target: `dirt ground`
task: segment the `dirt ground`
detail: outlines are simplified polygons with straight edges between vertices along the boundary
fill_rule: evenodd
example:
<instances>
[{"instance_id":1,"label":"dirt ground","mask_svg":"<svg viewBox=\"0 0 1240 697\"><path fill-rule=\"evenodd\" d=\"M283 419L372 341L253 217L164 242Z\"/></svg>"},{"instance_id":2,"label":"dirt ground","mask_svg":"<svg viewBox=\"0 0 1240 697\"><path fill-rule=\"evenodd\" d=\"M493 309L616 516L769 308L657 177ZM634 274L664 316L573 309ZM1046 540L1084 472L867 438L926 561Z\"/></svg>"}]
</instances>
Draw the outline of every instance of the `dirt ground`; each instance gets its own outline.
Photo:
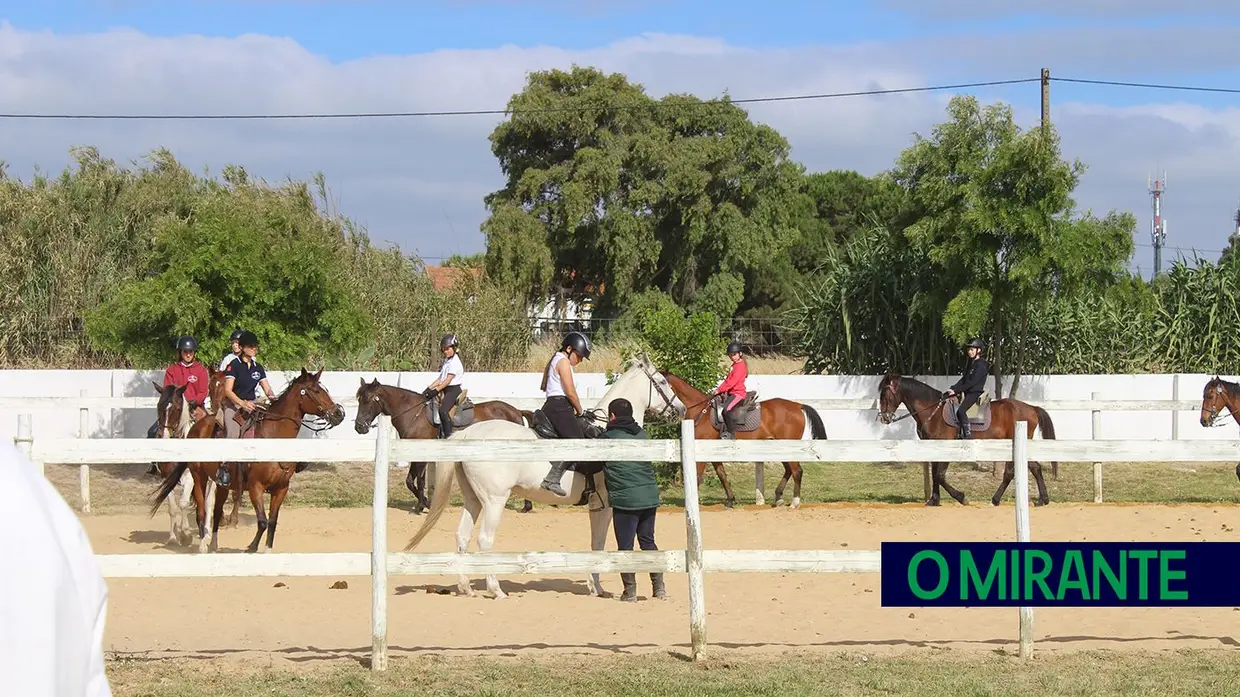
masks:
<instances>
[{"instance_id":1,"label":"dirt ground","mask_svg":"<svg viewBox=\"0 0 1240 697\"><path fill-rule=\"evenodd\" d=\"M113 579L105 647L119 657L188 657L234 659L259 664L365 658L369 652L370 595L368 578ZM391 577L388 637L393 656L419 651L463 655L575 652L623 654L686 649L689 635L686 575L668 574L668 600L649 600L649 578L639 576L639 603L588 597L584 577L500 576L507 600L427 593L427 585L454 587L455 577ZM817 649L886 653L920 649L1016 652L1017 610L881 608L878 574L777 574L739 573L706 576L707 636L711 645L757 652ZM806 505L800 509L707 510L702 513L704 545L716 549L878 549L882 540L1012 540L1015 513L1011 505L928 508L912 505ZM1210 649L1236 646L1238 609L1038 609L1034 612L1037 651ZM1232 505L1053 505L1031 511L1034 540L1112 540L1233 541L1240 526L1240 507ZM286 552L369 551L369 509L285 508L274 548ZM560 510L541 507L529 515L506 511L497 537L496 551L588 550L588 522L583 509ZM140 514L83 516L96 553L179 553L165 547L167 518L163 511L152 519ZM657 536L661 549L684 549L684 511L667 507L659 514ZM419 551L451 551L459 509L451 509ZM393 510L389 516L389 545L400 550L423 518ZM240 528L221 530L221 553L238 553L253 535L253 517L243 512ZM619 592L619 576L603 575L606 590ZM330 588L343 579L348 589Z\"/></svg>"}]
</instances>

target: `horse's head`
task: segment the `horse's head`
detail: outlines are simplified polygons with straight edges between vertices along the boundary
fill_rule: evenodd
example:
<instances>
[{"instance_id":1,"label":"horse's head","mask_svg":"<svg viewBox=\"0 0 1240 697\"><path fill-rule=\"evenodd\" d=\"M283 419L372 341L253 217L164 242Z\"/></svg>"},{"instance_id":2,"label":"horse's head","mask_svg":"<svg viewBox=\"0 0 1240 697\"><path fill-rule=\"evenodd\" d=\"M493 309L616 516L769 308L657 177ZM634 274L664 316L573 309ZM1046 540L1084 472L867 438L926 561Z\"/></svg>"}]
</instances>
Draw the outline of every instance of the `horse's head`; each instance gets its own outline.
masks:
<instances>
[{"instance_id":1,"label":"horse's head","mask_svg":"<svg viewBox=\"0 0 1240 697\"><path fill-rule=\"evenodd\" d=\"M178 387L173 385L164 386L152 381L159 398L157 405L157 415L159 438L182 437L189 424L190 416L188 405L184 395L188 385Z\"/></svg>"},{"instance_id":2,"label":"horse's head","mask_svg":"<svg viewBox=\"0 0 1240 697\"><path fill-rule=\"evenodd\" d=\"M1223 408L1227 408L1235 419L1235 408L1240 405L1240 385L1223 380L1217 375L1207 382L1203 390L1200 418L1201 426L1212 428Z\"/></svg>"},{"instance_id":3,"label":"horse's head","mask_svg":"<svg viewBox=\"0 0 1240 697\"><path fill-rule=\"evenodd\" d=\"M296 401L296 407L303 414L309 414L317 416L325 420L333 427L337 426L344 421L345 411L343 407L335 402L329 393L320 381L322 370L312 374L307 372L303 367L299 376L292 381L285 393Z\"/></svg>"},{"instance_id":4,"label":"horse's head","mask_svg":"<svg viewBox=\"0 0 1240 697\"><path fill-rule=\"evenodd\" d=\"M376 378L368 384L363 378L359 378L360 384L356 397L358 405L355 417L355 431L360 434L367 434L380 413L389 413L383 398L382 386Z\"/></svg>"},{"instance_id":5,"label":"horse's head","mask_svg":"<svg viewBox=\"0 0 1240 697\"><path fill-rule=\"evenodd\" d=\"M900 375L889 373L883 377L879 384L878 409L878 419L885 424L892 424L895 412L902 402L901 389L902 379Z\"/></svg>"}]
</instances>

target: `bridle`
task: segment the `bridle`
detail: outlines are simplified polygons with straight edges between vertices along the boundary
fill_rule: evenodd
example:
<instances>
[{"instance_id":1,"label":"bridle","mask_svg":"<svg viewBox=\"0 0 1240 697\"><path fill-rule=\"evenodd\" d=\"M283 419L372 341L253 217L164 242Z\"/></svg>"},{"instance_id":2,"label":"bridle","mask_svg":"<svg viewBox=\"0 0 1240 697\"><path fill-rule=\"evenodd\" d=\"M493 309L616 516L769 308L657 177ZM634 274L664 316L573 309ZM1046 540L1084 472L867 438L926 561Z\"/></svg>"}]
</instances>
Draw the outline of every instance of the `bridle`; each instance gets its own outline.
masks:
<instances>
[{"instance_id":1,"label":"bridle","mask_svg":"<svg viewBox=\"0 0 1240 697\"><path fill-rule=\"evenodd\" d=\"M305 386L299 388L299 396L304 397L308 396L318 409L320 413L305 413L299 418L277 413L272 413L269 408L263 409L258 415L258 421L270 419L277 420L287 420L297 423L313 432L318 433L333 427L329 420L321 414L337 411L339 407L335 403L325 404L317 394L311 394ZM272 403L273 405L281 401L287 393L278 396ZM313 417L313 421L308 423L305 420L307 416Z\"/></svg>"},{"instance_id":2,"label":"bridle","mask_svg":"<svg viewBox=\"0 0 1240 697\"><path fill-rule=\"evenodd\" d=\"M1233 421L1236 419L1235 411L1223 395L1229 395L1230 391L1223 381L1219 380L1215 388L1216 394L1224 401L1224 405ZM1223 426L1226 424L1219 422L1220 410L1218 406L1212 406L1205 410L1209 416L1210 428Z\"/></svg>"},{"instance_id":3,"label":"bridle","mask_svg":"<svg viewBox=\"0 0 1240 697\"><path fill-rule=\"evenodd\" d=\"M411 390L404 390L421 397L421 401L404 408L400 411L390 415L390 419L394 421L399 417L415 409L420 410L414 414L415 417L432 401L419 394L415 393ZM366 424L367 428L373 428L378 417L387 407L385 400L381 399L379 394L374 394L374 400L380 402L382 408L374 414ZM360 420L361 412L359 403L359 409L357 417L355 417L355 424L363 423ZM383 387L392 387L384 385ZM405 388L396 388L403 390Z\"/></svg>"},{"instance_id":4,"label":"bridle","mask_svg":"<svg viewBox=\"0 0 1240 697\"><path fill-rule=\"evenodd\" d=\"M890 425L907 418L919 416L928 411L936 411L945 404L947 398L941 397L938 401L932 404L917 410L909 409L907 413L901 416L889 419L883 422L886 425ZM894 383L889 383L884 391L890 392L898 398L899 396L895 387ZM885 412L881 411L881 398L880 400L880 409L875 419L880 421L884 414L889 415L895 412Z\"/></svg>"},{"instance_id":5,"label":"bridle","mask_svg":"<svg viewBox=\"0 0 1240 697\"><path fill-rule=\"evenodd\" d=\"M662 409L658 412L658 416L665 416L670 410L677 413L680 411L674 406L675 395L669 396L664 388L664 384L658 382L648 369L647 365L644 361L641 366L642 371L650 382L648 395L652 395L657 392L665 404ZM652 403L653 399L648 396L648 403Z\"/></svg>"}]
</instances>

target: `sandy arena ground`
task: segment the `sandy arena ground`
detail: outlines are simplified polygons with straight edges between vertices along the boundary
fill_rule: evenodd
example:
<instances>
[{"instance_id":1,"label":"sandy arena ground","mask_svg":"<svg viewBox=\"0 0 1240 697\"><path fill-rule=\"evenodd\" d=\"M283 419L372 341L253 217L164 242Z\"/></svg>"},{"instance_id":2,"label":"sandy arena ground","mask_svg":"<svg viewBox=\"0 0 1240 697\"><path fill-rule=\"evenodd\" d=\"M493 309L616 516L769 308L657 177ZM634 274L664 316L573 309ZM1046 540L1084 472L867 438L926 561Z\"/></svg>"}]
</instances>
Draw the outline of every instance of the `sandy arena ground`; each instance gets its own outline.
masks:
<instances>
[{"instance_id":1,"label":"sandy arena ground","mask_svg":"<svg viewBox=\"0 0 1240 697\"><path fill-rule=\"evenodd\" d=\"M122 656L231 658L249 661L300 661L369 655L370 592L367 577L109 580L111 598L105 648ZM639 603L588 597L583 577L500 577L507 600L426 593L427 585L455 587L455 577L392 577L389 605L389 639L393 655L427 651L460 654L548 651L629 653L686 649L689 631L685 575L668 574L669 600L649 601L649 578L639 575ZM879 653L917 648L1016 652L1017 610L880 608L878 574L736 574L706 575L707 633L710 645L757 651L819 648ZM705 547L718 549L815 548L878 549L881 540L1011 540L1015 532L1012 506L963 508L951 502L938 510L912 506L807 505L801 509L704 510ZM1193 609L1036 609L1036 650L1221 648L1235 646L1240 608ZM1240 506L1053 505L1031 511L1034 540L1108 540L1229 541L1240 526ZM275 550L287 552L368 552L370 510L286 508L282 512ZM496 542L497 551L588 550L588 524L584 509L560 510L541 507L529 515L506 510ZM165 547L168 519L162 510L154 519L139 515L85 515L84 522L97 553L178 553ZM670 507L659 514L656 538L663 549L684 549L684 511ZM420 551L451 551L459 507L448 510ZM389 545L401 549L423 518L393 509L389 516ZM253 517L243 513L240 527L221 531L221 553L237 553L253 537ZM619 575L603 575L606 590L619 593ZM347 580L348 589L329 589L339 580Z\"/></svg>"}]
</instances>

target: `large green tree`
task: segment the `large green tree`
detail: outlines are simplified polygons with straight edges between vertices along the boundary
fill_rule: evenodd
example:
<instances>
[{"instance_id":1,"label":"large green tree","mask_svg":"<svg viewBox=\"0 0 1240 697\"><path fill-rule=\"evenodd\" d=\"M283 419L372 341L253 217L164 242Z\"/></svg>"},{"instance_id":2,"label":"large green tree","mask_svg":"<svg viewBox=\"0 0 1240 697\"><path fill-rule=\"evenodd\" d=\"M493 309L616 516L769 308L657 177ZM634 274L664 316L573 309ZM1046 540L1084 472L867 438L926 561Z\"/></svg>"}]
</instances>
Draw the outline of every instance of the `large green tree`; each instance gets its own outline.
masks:
<instances>
[{"instance_id":1,"label":"large green tree","mask_svg":"<svg viewBox=\"0 0 1240 697\"><path fill-rule=\"evenodd\" d=\"M628 299L647 288L659 288L684 308L730 317L745 298L745 274L798 239L792 212L802 168L788 159L789 143L770 127L753 123L742 109L725 99L702 100L690 95L671 95L655 100L621 74L608 74L590 67L531 73L524 89L509 101L510 116L491 135L492 148L507 180L504 187L485 198L491 214L482 226L488 241L486 267L488 275L538 299L555 291L582 292L592 288L600 296L596 314L615 315Z\"/></svg>"},{"instance_id":2,"label":"large green tree","mask_svg":"<svg viewBox=\"0 0 1240 697\"><path fill-rule=\"evenodd\" d=\"M893 175L913 200L916 221L904 229L913 246L925 252L943 280L920 300L943 311L943 326L948 337L960 343L972 336L990 334L997 385L1005 369L1015 374L1010 396L1017 393L1032 307L1056 296L1117 282L1132 251L1133 215L1113 212L1100 219L1090 214L1077 218L1072 194L1084 170L1083 163L1061 159L1058 137L1051 126L1023 131L1016 125L1011 108L1002 104L983 106L972 96L953 97L948 107L948 120L900 154Z\"/></svg>"}]
</instances>

